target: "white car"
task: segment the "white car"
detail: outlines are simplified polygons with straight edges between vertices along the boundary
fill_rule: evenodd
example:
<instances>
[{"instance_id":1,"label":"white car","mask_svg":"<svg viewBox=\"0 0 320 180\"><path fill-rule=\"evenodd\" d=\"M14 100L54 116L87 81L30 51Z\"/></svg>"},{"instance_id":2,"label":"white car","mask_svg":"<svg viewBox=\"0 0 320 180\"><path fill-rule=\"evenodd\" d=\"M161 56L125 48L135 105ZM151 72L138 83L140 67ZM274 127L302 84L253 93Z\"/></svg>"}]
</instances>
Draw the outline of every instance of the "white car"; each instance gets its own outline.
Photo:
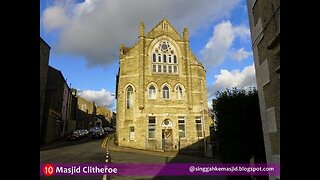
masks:
<instances>
[{"instance_id":1,"label":"white car","mask_svg":"<svg viewBox=\"0 0 320 180\"><path fill-rule=\"evenodd\" d=\"M93 132L95 129L95 127L91 127L89 130L89 133L93 133Z\"/></svg>"},{"instance_id":2,"label":"white car","mask_svg":"<svg viewBox=\"0 0 320 180\"><path fill-rule=\"evenodd\" d=\"M78 130L80 131L80 135L85 137L86 136L89 134L89 131L85 129L80 129L82 130Z\"/></svg>"},{"instance_id":3,"label":"white car","mask_svg":"<svg viewBox=\"0 0 320 180\"><path fill-rule=\"evenodd\" d=\"M106 132L112 132L113 130L113 129L109 127L105 127L104 130Z\"/></svg>"},{"instance_id":4,"label":"white car","mask_svg":"<svg viewBox=\"0 0 320 180\"><path fill-rule=\"evenodd\" d=\"M104 136L104 130L100 127L95 127L92 133L92 137L95 138L100 138Z\"/></svg>"}]
</instances>

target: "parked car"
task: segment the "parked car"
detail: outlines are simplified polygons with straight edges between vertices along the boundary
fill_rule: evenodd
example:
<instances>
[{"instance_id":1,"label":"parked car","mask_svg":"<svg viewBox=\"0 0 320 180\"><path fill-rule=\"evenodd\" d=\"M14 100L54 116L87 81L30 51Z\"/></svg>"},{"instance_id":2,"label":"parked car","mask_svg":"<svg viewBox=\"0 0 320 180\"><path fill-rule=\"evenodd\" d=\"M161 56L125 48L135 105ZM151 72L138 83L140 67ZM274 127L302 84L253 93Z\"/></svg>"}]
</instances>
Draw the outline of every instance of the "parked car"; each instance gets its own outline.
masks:
<instances>
[{"instance_id":1,"label":"parked car","mask_svg":"<svg viewBox=\"0 0 320 180\"><path fill-rule=\"evenodd\" d=\"M95 127L92 133L92 138L102 138L104 135L104 131L102 127Z\"/></svg>"},{"instance_id":2,"label":"parked car","mask_svg":"<svg viewBox=\"0 0 320 180\"><path fill-rule=\"evenodd\" d=\"M81 134L79 130L76 130L72 132L68 135L67 139L70 140L76 140L81 138L81 135L79 134Z\"/></svg>"},{"instance_id":3,"label":"parked car","mask_svg":"<svg viewBox=\"0 0 320 180\"><path fill-rule=\"evenodd\" d=\"M89 132L89 131L85 129L78 130L80 131L80 136L83 137L84 137L88 136Z\"/></svg>"},{"instance_id":4,"label":"parked car","mask_svg":"<svg viewBox=\"0 0 320 180\"><path fill-rule=\"evenodd\" d=\"M93 132L95 129L95 127L91 127L89 130L89 133L93 133Z\"/></svg>"},{"instance_id":5,"label":"parked car","mask_svg":"<svg viewBox=\"0 0 320 180\"><path fill-rule=\"evenodd\" d=\"M104 127L104 131L107 132L112 132L114 130L112 128L108 127Z\"/></svg>"}]
</instances>

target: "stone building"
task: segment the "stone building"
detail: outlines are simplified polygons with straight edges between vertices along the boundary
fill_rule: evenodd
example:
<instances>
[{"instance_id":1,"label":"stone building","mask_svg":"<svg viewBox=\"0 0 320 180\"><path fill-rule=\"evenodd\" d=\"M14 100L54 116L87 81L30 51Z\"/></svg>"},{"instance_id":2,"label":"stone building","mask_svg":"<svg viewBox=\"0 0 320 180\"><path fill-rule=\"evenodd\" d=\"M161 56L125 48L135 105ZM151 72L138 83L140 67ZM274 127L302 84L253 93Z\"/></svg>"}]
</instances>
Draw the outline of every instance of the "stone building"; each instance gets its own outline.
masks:
<instances>
[{"instance_id":1,"label":"stone building","mask_svg":"<svg viewBox=\"0 0 320 180\"><path fill-rule=\"evenodd\" d=\"M95 104L94 103L83 98L79 96L76 96L78 100L77 101L77 129L88 129L91 127L95 126L96 108Z\"/></svg>"},{"instance_id":2,"label":"stone building","mask_svg":"<svg viewBox=\"0 0 320 180\"><path fill-rule=\"evenodd\" d=\"M71 109L72 95L70 89L67 84L61 72L53 67L49 66L48 69L47 81L46 92L43 115L42 130L40 136L40 144L52 142L59 139L63 137L67 134L68 130L68 126L70 119L76 119L70 116Z\"/></svg>"},{"instance_id":3,"label":"stone building","mask_svg":"<svg viewBox=\"0 0 320 180\"><path fill-rule=\"evenodd\" d=\"M40 37L40 144L52 142L61 138L68 134L71 130L75 128L75 107L74 102L76 102L76 98L72 93L65 79L60 71L50 66L49 65L49 61L50 51L51 47Z\"/></svg>"},{"instance_id":4,"label":"stone building","mask_svg":"<svg viewBox=\"0 0 320 180\"><path fill-rule=\"evenodd\" d=\"M67 126L67 133L69 134L76 129L77 125L77 119L78 101L78 97L76 95L76 90L72 88L70 88L69 98L70 96L71 98L72 99L68 101L69 111L67 113L67 119L69 119Z\"/></svg>"},{"instance_id":5,"label":"stone building","mask_svg":"<svg viewBox=\"0 0 320 180\"><path fill-rule=\"evenodd\" d=\"M262 124L263 128L265 148L266 148L266 157L268 163L280 163L280 0L267 1L261 0L247 0L248 16L249 14L252 44L256 74L257 84L259 99ZM280 179L280 177L270 177L270 179Z\"/></svg>"},{"instance_id":6,"label":"stone building","mask_svg":"<svg viewBox=\"0 0 320 180\"><path fill-rule=\"evenodd\" d=\"M40 37L40 138L41 140L42 129L43 115L45 100L46 91L47 81L48 68L50 52L51 47Z\"/></svg>"},{"instance_id":7,"label":"stone building","mask_svg":"<svg viewBox=\"0 0 320 180\"><path fill-rule=\"evenodd\" d=\"M203 137L209 137L209 126L213 121L208 115L208 108L206 84L206 72L203 66L190 51L188 28L184 29L182 37L165 18L148 33L145 35L144 24L140 23L138 41L131 47L125 47L123 44L120 48L120 66L117 78L117 91L116 95L117 101L117 137L119 146L133 147L134 148L160 150L158 149L173 150L190 147L203 149L204 144ZM197 143L198 147L194 146Z\"/></svg>"},{"instance_id":8,"label":"stone building","mask_svg":"<svg viewBox=\"0 0 320 180\"><path fill-rule=\"evenodd\" d=\"M113 116L113 112L110 110L102 106L97 106L97 116L100 120L101 118L102 127L111 127L113 128L111 124Z\"/></svg>"},{"instance_id":9,"label":"stone building","mask_svg":"<svg viewBox=\"0 0 320 180\"><path fill-rule=\"evenodd\" d=\"M111 126L113 128L117 127L116 126L116 113L114 112L112 112Z\"/></svg>"}]
</instances>

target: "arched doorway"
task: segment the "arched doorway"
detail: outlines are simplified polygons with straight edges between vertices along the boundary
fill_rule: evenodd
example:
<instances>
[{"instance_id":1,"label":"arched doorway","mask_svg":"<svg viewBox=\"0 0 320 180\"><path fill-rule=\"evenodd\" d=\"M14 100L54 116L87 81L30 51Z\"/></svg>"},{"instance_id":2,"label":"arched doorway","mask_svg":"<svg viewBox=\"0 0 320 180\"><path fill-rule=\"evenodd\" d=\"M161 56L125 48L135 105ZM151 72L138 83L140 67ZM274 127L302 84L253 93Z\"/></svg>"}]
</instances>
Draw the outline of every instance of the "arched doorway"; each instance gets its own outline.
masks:
<instances>
[{"instance_id":1,"label":"arched doorway","mask_svg":"<svg viewBox=\"0 0 320 180\"><path fill-rule=\"evenodd\" d=\"M95 127L102 127L102 120L100 118L96 118L95 121Z\"/></svg>"},{"instance_id":2,"label":"arched doorway","mask_svg":"<svg viewBox=\"0 0 320 180\"><path fill-rule=\"evenodd\" d=\"M165 151L174 149L173 148L173 142L172 127L172 123L169 119L165 119L162 123L162 149Z\"/></svg>"}]
</instances>

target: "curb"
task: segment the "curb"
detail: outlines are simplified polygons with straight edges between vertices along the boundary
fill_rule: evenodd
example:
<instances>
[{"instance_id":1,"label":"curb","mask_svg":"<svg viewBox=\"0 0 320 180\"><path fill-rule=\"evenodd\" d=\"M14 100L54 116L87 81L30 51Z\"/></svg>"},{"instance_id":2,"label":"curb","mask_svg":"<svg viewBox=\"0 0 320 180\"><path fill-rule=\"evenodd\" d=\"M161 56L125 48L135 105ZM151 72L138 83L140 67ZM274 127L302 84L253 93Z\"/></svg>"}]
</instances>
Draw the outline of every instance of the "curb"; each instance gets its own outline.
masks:
<instances>
[{"instance_id":1,"label":"curb","mask_svg":"<svg viewBox=\"0 0 320 180\"><path fill-rule=\"evenodd\" d=\"M108 144L109 138L108 135L104 140L101 145L101 148L105 148L104 149L108 148Z\"/></svg>"},{"instance_id":2,"label":"curb","mask_svg":"<svg viewBox=\"0 0 320 180\"><path fill-rule=\"evenodd\" d=\"M168 157L174 157L178 154L167 154L160 151L153 151L137 149L126 147L114 147L108 146L108 149L113 151L120 152L133 152L143 154L156 155Z\"/></svg>"},{"instance_id":3,"label":"curb","mask_svg":"<svg viewBox=\"0 0 320 180\"><path fill-rule=\"evenodd\" d=\"M53 148L55 148L63 145L68 143L66 138L62 138L57 140L56 141L45 144L42 144L40 147L40 151L49 150Z\"/></svg>"},{"instance_id":4,"label":"curb","mask_svg":"<svg viewBox=\"0 0 320 180\"><path fill-rule=\"evenodd\" d=\"M109 137L109 136L105 138L101 145L102 148L107 149L118 152L132 152L144 154L155 155L163 156L168 157L173 157L177 156L178 153L168 154L164 152L159 150L159 151L146 150L142 149L138 149L127 147L122 147L118 146L114 147L115 146L109 146L108 144L110 139L112 139L112 137ZM193 156L193 155L181 153L180 155L188 156L189 157L200 158L204 158L206 157Z\"/></svg>"}]
</instances>

